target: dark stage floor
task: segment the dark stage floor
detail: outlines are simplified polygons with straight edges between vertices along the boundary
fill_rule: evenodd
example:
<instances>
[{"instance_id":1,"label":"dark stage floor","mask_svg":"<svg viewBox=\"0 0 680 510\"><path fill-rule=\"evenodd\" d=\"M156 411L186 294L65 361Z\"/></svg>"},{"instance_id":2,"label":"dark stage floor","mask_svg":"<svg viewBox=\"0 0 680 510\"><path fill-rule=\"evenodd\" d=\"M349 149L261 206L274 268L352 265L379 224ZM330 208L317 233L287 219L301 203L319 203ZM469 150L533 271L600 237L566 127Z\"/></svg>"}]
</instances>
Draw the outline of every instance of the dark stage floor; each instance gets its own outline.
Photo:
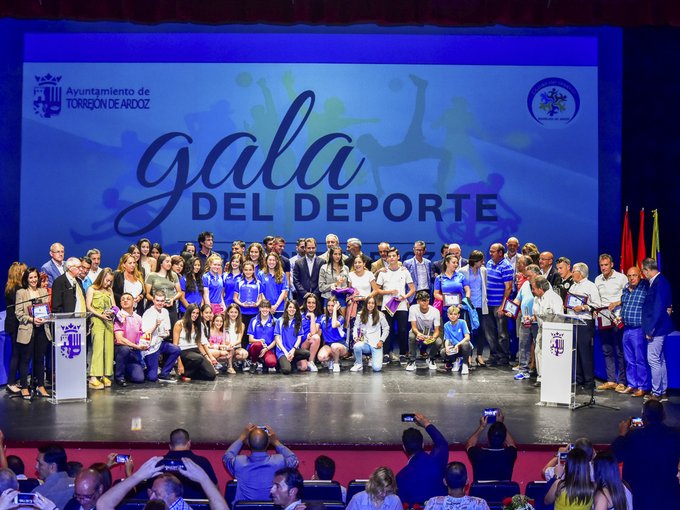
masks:
<instances>
[{"instance_id":1,"label":"dark stage floor","mask_svg":"<svg viewBox=\"0 0 680 510\"><path fill-rule=\"evenodd\" d=\"M536 407L539 394L532 381L515 381L511 369L483 368L473 370L469 376L441 374L422 369L413 374L393 365L376 375L365 368L364 373L349 373L350 362L346 362L340 374L323 371L285 376L279 374L220 376L215 382L156 383L90 392L91 401L53 405L44 400L28 402L16 398L0 397L0 427L11 440L30 442L52 440L75 442L146 443L165 442L170 430L177 427L189 428L195 444L229 444L246 423L270 424L288 444L389 445L399 444L402 429L400 413L419 411L428 416L446 435L450 442L463 442L475 428L483 407L501 407L506 415L506 423L518 443L528 445L555 444L586 435L596 443L609 443L617 435L617 423L625 417L640 414L642 399L617 394L611 391L596 393L597 402L621 407L620 411L596 408L572 411L565 407ZM669 424L680 425L680 396L671 394L671 402L666 403ZM141 417L142 430L132 431L131 424L134 417ZM577 402L587 401L590 395L578 393Z\"/></svg>"}]
</instances>

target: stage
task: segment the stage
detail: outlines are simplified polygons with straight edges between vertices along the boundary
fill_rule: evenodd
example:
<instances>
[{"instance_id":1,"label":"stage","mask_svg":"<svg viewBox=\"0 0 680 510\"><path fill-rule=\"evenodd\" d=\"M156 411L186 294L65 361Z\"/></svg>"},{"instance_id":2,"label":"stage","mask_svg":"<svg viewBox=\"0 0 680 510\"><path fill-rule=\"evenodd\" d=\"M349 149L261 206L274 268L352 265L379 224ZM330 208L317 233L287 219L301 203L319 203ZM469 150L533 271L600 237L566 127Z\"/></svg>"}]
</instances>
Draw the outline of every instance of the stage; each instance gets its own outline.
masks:
<instances>
[{"instance_id":1,"label":"stage","mask_svg":"<svg viewBox=\"0 0 680 510\"><path fill-rule=\"evenodd\" d=\"M11 443L27 445L54 440L76 447L92 443L130 447L165 443L171 430L178 427L189 429L195 445L218 449L228 445L248 422L271 425L286 444L309 447L332 444L341 449L360 447L392 447L400 444L402 430L401 413L422 412L445 434L451 444L464 442L477 426L482 409L486 407L501 407L506 417L505 422L518 444L529 449L544 449L585 435L597 444L608 444L616 437L619 420L640 414L642 399L609 391L596 393L596 403L621 407L620 411L601 408L589 408L573 411L565 407L538 407L539 392L532 381L515 381L510 368L475 368L468 377L428 371L424 364L414 374L392 363L381 373L372 373L368 367L361 373L349 373L350 361L344 361L342 372L297 373L292 375L240 373L234 376L221 375L213 382L147 383L99 391L89 390L89 401L54 405L43 399L27 402L18 398L0 397L0 428ZM665 404L669 425L680 425L680 398L675 391L670 394L671 401ZM576 403L589 401L589 393L577 392ZM141 430L130 430L134 418L141 418Z\"/></svg>"}]
</instances>

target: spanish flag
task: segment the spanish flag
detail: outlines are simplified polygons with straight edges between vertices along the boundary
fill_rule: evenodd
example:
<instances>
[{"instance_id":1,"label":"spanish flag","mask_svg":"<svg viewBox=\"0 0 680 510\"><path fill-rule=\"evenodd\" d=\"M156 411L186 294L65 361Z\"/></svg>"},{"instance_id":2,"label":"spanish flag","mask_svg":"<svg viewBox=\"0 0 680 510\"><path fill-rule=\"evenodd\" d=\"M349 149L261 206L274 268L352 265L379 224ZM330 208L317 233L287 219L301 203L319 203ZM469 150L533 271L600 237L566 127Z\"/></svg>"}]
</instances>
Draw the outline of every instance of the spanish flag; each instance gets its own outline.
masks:
<instances>
[{"instance_id":1,"label":"spanish flag","mask_svg":"<svg viewBox=\"0 0 680 510\"><path fill-rule=\"evenodd\" d=\"M651 257L656 260L659 272L661 270L661 265L660 242L659 238L658 215L658 210L652 210L653 220L653 232L652 236Z\"/></svg>"},{"instance_id":2,"label":"spanish flag","mask_svg":"<svg viewBox=\"0 0 680 510\"><path fill-rule=\"evenodd\" d=\"M620 270L624 274L629 268L635 264L635 260L633 256L633 248L632 237L629 222L628 207L626 206L622 233L621 254Z\"/></svg>"}]
</instances>

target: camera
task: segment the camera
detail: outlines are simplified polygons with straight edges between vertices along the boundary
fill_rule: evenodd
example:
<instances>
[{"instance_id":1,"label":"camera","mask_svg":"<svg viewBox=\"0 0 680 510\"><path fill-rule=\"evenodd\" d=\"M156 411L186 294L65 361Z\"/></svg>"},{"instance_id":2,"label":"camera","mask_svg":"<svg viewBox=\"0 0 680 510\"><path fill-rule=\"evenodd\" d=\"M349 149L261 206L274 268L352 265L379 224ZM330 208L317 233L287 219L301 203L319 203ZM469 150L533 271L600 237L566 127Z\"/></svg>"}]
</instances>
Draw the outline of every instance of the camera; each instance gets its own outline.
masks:
<instances>
[{"instance_id":1,"label":"camera","mask_svg":"<svg viewBox=\"0 0 680 510\"><path fill-rule=\"evenodd\" d=\"M494 423L496 422L499 409L497 408L486 408L483 412L483 416L487 418L487 423L489 424Z\"/></svg>"},{"instance_id":2,"label":"camera","mask_svg":"<svg viewBox=\"0 0 680 510\"><path fill-rule=\"evenodd\" d=\"M634 417L632 418L631 419L631 425L630 423L631 428L641 428L644 426L643 419L640 417Z\"/></svg>"},{"instance_id":3,"label":"camera","mask_svg":"<svg viewBox=\"0 0 680 510\"><path fill-rule=\"evenodd\" d=\"M415 422L415 414L413 413L406 413L401 415L401 421L404 422Z\"/></svg>"},{"instance_id":4,"label":"camera","mask_svg":"<svg viewBox=\"0 0 680 510\"><path fill-rule=\"evenodd\" d=\"M264 431L265 431L269 436L270 432L267 426L261 425L259 425L256 427Z\"/></svg>"},{"instance_id":5,"label":"camera","mask_svg":"<svg viewBox=\"0 0 680 510\"><path fill-rule=\"evenodd\" d=\"M116 463L124 464L125 463L129 460L130 456L129 454L117 454L115 459Z\"/></svg>"},{"instance_id":6,"label":"camera","mask_svg":"<svg viewBox=\"0 0 680 510\"><path fill-rule=\"evenodd\" d=\"M558 452L558 459L560 464L565 464L565 463L567 459L568 452Z\"/></svg>"}]
</instances>

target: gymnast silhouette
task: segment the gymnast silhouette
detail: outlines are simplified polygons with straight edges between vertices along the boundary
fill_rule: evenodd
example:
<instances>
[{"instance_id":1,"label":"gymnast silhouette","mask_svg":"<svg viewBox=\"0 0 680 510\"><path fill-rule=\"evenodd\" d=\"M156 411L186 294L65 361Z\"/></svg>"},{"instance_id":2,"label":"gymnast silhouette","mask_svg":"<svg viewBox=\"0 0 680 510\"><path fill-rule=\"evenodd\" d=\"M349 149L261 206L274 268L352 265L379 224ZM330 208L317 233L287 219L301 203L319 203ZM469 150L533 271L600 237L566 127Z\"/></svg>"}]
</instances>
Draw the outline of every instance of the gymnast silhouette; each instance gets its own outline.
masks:
<instances>
[{"instance_id":1,"label":"gymnast silhouette","mask_svg":"<svg viewBox=\"0 0 680 510\"><path fill-rule=\"evenodd\" d=\"M485 245L505 239L517 233L521 220L521 216L515 212L501 196L504 180L503 176L497 173L491 173L485 181L476 182L466 184L453 191L452 194L468 195L470 198L461 201L461 211L451 208L442 211L442 221L437 223L437 229L439 237L443 241L454 239L460 240L460 244L471 246ZM496 195L496 220L477 220L477 203L475 197L481 194Z\"/></svg>"},{"instance_id":2,"label":"gymnast silhouette","mask_svg":"<svg viewBox=\"0 0 680 510\"><path fill-rule=\"evenodd\" d=\"M357 141L357 147L367 158L373 174L377 193L381 197L384 193L380 175L382 167L391 167L411 162L420 161L426 159L437 159L438 182L443 182L445 174L449 171L451 155L448 150L434 146L426 142L422 129L425 107L425 93L428 83L424 79L412 74L408 75L416 88L415 110L407 132L402 142L395 145L385 146L381 145L373 135L369 134L361 135ZM445 192L444 188L440 190L441 194Z\"/></svg>"}]
</instances>

